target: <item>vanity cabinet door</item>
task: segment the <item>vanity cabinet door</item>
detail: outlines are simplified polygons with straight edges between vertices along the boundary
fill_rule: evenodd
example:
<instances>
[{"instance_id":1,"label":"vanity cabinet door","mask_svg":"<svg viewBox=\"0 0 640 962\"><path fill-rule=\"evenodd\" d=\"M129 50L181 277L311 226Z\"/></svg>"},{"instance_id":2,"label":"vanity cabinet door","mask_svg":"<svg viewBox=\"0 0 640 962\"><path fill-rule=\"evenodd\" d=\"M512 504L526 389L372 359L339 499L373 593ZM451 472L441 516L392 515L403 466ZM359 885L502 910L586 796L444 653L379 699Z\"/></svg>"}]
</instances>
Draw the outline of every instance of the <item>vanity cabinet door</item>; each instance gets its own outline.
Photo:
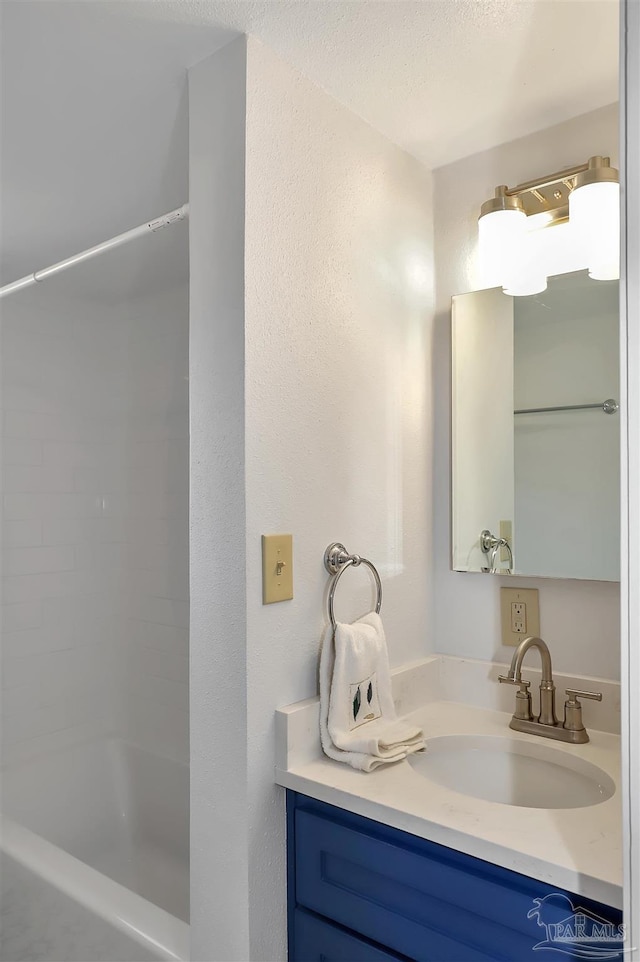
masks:
<instances>
[{"instance_id":1,"label":"vanity cabinet door","mask_svg":"<svg viewBox=\"0 0 640 962\"><path fill-rule=\"evenodd\" d=\"M519 957L499 950L502 927L475 913L473 883L460 871L452 882L447 878L446 867L427 861L421 854L371 836L305 810L297 810L295 821L296 851L296 899L297 903L417 962L507 962Z\"/></svg>"},{"instance_id":2,"label":"vanity cabinet door","mask_svg":"<svg viewBox=\"0 0 640 962\"><path fill-rule=\"evenodd\" d=\"M301 908L314 913L390 953L390 957L423 962L543 962L585 958L584 947L563 941L548 942L547 924L567 932L567 922L604 918L615 928L621 920L620 912L487 862L300 795L289 794L289 881L290 921ZM607 962L622 959L620 941L595 947L607 950ZM294 931L292 962L300 960ZM603 958L602 950L592 956ZM573 906L580 908L569 917Z\"/></svg>"},{"instance_id":3,"label":"vanity cabinet door","mask_svg":"<svg viewBox=\"0 0 640 962\"><path fill-rule=\"evenodd\" d=\"M289 962L405 962L402 957L372 944L341 928L300 909L294 911L294 956L289 958Z\"/></svg>"}]
</instances>

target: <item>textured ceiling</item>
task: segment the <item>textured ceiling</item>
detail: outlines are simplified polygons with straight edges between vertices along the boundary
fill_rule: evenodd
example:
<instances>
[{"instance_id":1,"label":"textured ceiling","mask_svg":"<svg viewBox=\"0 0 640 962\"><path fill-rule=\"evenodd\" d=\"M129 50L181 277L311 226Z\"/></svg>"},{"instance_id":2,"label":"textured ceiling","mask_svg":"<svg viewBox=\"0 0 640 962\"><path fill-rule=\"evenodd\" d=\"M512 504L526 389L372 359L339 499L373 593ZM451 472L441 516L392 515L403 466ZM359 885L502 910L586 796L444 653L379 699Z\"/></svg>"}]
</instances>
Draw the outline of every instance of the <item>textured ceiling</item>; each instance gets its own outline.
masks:
<instances>
[{"instance_id":1,"label":"textured ceiling","mask_svg":"<svg viewBox=\"0 0 640 962\"><path fill-rule=\"evenodd\" d=\"M182 203L187 197L187 139L186 69L240 32L252 33L395 142L433 168L617 100L617 0L270 0L266 2L166 0L5 0L1 3L3 96L2 133L2 225L3 281L9 280L97 242ZM113 255L113 264L127 274L127 284L142 287L154 277L154 264L129 248L128 257ZM162 265L163 277L185 272L185 256Z\"/></svg>"}]
</instances>

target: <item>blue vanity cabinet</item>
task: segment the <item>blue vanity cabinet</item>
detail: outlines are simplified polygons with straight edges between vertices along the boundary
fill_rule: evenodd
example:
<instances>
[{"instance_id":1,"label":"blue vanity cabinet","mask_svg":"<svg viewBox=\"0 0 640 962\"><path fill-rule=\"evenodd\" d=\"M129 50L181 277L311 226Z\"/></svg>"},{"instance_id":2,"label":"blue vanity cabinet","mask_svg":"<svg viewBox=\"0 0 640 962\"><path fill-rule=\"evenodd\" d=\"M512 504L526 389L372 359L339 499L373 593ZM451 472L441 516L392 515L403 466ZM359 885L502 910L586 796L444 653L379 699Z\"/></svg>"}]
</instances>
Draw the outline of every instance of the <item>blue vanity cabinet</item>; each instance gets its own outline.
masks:
<instances>
[{"instance_id":1,"label":"blue vanity cabinet","mask_svg":"<svg viewBox=\"0 0 640 962\"><path fill-rule=\"evenodd\" d=\"M522 875L291 791L287 792L288 854L289 962L501 962L557 962L574 959L603 959L622 962L621 912Z\"/></svg>"}]
</instances>

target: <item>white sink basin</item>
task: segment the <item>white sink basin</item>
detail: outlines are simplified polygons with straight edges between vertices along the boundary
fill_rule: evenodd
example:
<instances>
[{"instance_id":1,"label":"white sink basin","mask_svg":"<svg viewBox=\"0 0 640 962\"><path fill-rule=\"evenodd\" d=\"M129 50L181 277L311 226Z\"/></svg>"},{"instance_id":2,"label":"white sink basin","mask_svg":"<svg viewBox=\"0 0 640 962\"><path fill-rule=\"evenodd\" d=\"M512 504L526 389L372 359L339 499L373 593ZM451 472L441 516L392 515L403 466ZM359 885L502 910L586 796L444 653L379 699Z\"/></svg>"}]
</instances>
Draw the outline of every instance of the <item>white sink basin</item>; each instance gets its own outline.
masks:
<instances>
[{"instance_id":1,"label":"white sink basin","mask_svg":"<svg viewBox=\"0 0 640 962\"><path fill-rule=\"evenodd\" d=\"M560 750L540 739L541 744L504 736L447 735L428 739L426 753L410 755L408 760L417 773L434 782L468 796L515 806L551 809L586 807L598 804L611 797L615 791L614 781L600 768L569 752Z\"/></svg>"}]
</instances>

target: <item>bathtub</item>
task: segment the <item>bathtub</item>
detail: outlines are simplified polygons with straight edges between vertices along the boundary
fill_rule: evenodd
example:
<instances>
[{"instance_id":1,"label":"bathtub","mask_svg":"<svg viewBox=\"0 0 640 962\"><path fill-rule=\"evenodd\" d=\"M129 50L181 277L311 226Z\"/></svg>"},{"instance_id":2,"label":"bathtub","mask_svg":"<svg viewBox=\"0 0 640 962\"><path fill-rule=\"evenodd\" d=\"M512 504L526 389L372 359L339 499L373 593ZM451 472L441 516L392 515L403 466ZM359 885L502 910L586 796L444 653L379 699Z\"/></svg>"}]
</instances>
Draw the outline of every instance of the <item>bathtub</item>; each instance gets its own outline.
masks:
<instances>
[{"instance_id":1,"label":"bathtub","mask_svg":"<svg viewBox=\"0 0 640 962\"><path fill-rule=\"evenodd\" d=\"M138 962L165 959L185 960L189 958L189 821L189 767L152 754L115 738L85 742L2 771L2 822L0 826L2 935L1 962Z\"/></svg>"}]
</instances>

